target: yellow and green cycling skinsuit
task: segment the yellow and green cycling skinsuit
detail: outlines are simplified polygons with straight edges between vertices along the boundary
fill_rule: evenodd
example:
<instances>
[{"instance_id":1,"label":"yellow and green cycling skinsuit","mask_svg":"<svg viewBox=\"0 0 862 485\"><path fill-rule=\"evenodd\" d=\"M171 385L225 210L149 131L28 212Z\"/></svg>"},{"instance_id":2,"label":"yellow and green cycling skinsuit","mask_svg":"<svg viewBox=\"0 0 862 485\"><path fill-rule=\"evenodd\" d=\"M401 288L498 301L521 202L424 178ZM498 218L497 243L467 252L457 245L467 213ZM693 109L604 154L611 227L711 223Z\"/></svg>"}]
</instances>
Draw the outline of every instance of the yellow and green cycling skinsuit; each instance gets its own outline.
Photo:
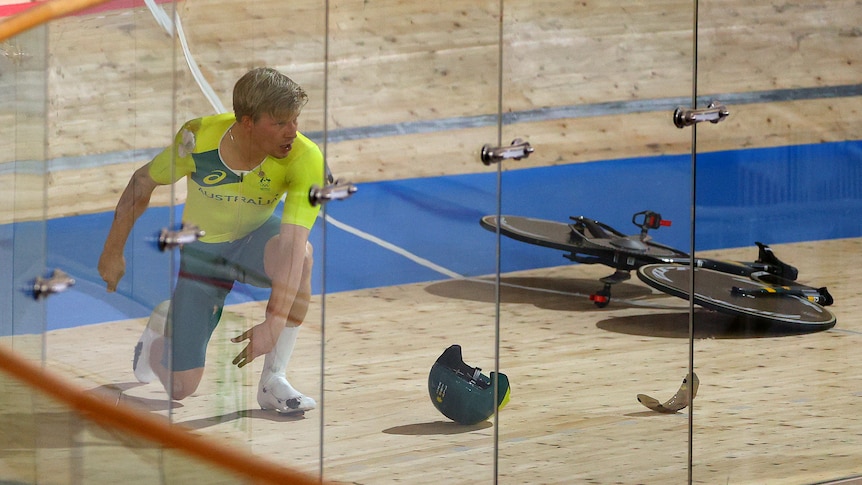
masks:
<instances>
[{"instance_id":1,"label":"yellow and green cycling skinsuit","mask_svg":"<svg viewBox=\"0 0 862 485\"><path fill-rule=\"evenodd\" d=\"M311 204L307 198L312 185L323 185L325 169L322 154L317 145L299 132L288 155L284 160L268 157L256 168L247 173L236 173L225 165L219 154L219 144L236 119L233 113L194 119L186 123L176 136L173 144L154 158L150 165L150 175L156 183L171 184L187 176L188 196L183 212L183 224L196 226L205 232L198 241L182 246L180 271L173 297L169 321L172 333L173 354L171 362L174 371L203 367L209 339L219 320L226 296L236 280L262 287L270 287L270 282L263 269L263 252L266 242L278 233L280 224L295 224L311 230L320 208ZM274 212L283 197L284 201L280 223Z\"/></svg>"}]
</instances>

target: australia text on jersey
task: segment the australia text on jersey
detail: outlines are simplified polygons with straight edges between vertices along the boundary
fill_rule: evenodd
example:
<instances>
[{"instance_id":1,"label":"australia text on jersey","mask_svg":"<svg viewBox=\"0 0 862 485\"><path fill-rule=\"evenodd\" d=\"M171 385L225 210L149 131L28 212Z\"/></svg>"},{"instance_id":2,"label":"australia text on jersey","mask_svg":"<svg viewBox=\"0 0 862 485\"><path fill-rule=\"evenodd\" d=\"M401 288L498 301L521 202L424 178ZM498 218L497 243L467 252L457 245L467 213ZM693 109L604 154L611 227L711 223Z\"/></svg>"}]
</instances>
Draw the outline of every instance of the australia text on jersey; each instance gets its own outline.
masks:
<instances>
[{"instance_id":1,"label":"australia text on jersey","mask_svg":"<svg viewBox=\"0 0 862 485\"><path fill-rule=\"evenodd\" d=\"M202 195L215 201L248 203L256 205L267 206L277 203L280 199L280 197L276 197L265 199L262 197L253 198L237 195L233 195L212 193L208 191L203 187L199 187L198 190Z\"/></svg>"}]
</instances>

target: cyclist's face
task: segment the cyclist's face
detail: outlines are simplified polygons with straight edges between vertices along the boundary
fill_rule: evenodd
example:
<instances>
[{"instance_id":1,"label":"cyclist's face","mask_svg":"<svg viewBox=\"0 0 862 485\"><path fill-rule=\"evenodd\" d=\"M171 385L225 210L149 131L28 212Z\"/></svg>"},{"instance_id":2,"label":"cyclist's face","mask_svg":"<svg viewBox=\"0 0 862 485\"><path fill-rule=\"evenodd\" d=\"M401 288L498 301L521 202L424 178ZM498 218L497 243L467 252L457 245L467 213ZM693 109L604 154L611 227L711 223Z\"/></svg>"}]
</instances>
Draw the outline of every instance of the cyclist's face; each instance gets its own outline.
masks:
<instances>
[{"instance_id":1,"label":"cyclist's face","mask_svg":"<svg viewBox=\"0 0 862 485\"><path fill-rule=\"evenodd\" d=\"M268 114L263 114L253 126L252 135L254 141L258 147L269 155L275 158L285 158L288 154L297 135L298 123L298 114L289 116L279 116L275 117Z\"/></svg>"}]
</instances>

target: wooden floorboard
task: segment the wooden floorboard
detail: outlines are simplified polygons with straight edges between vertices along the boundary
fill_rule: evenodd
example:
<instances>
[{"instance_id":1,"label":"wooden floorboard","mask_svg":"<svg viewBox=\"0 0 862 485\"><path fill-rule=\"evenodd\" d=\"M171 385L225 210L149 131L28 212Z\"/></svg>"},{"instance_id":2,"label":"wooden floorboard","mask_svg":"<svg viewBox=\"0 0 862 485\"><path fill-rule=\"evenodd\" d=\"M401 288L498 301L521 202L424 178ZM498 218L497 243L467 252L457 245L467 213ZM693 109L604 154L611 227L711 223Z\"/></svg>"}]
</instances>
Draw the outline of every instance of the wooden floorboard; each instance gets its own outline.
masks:
<instances>
[{"instance_id":1,"label":"wooden floorboard","mask_svg":"<svg viewBox=\"0 0 862 485\"><path fill-rule=\"evenodd\" d=\"M301 130L318 133L324 128L324 103L329 131L496 114L500 98L503 113L614 102L620 103L690 97L692 80L691 3L679 0L647 5L623 5L608 0L585 3L545 1L505 3L503 76L499 78L499 8L478 0L437 9L420 2L335 2L329 16L328 70L324 70L326 17L315 2L292 3L290 28L271 14L279 8L272 0L250 2L178 2L177 8L193 59L221 104L230 110L230 90L235 79L250 67L266 64L282 69L306 87L311 99L301 118ZM149 10L144 7L59 19L47 31L47 43L39 38L14 39L4 46L0 84L11 109L0 109L0 126L6 127L0 138L0 162L108 155L159 148L169 142L178 122L216 110L189 71L181 47L157 24ZM673 104L662 110L536 121L504 126L499 136L495 125L336 142L325 145L329 164L343 179L360 182L488 171L478 158L481 145L525 138L537 149L529 159L506 165L503 169L690 152L691 133L672 127ZM858 33L859 8L852 0L842 0L825 7L819 2L794 2L783 6L704 2L700 14L707 18L699 38L700 96L791 90L857 84L862 38ZM722 125L700 129L699 150L712 151L857 139L862 111L858 97L791 100L729 106L731 116ZM85 206L67 205L69 194L80 194L80 180L73 174L48 171L48 217L110 210L130 173L147 159L128 161L118 155L123 164L101 171L100 186L87 185ZM32 218L46 202L22 192L16 200L16 215L4 213L1 220ZM44 150L21 150L30 144L45 145Z\"/></svg>"},{"instance_id":2,"label":"wooden floorboard","mask_svg":"<svg viewBox=\"0 0 862 485\"><path fill-rule=\"evenodd\" d=\"M347 483L433 483L443 474L460 483L492 481L494 429L489 422L473 426L456 425L434 409L427 392L427 374L436 357L450 344L462 345L465 361L487 372L494 369L495 309L493 279L451 280L326 295L326 327L311 318L304 326L288 374L295 386L321 400L324 408L291 419L258 410L254 399L259 362L241 371L228 362L239 349L227 339L258 320L263 304L251 303L229 308L210 345L208 367L200 391L170 408L158 384L136 384L130 370L131 351L144 322L133 320L51 332L47 337L48 368L64 374L84 388L173 421L300 470L316 473L320 462L322 425L324 478ZM664 401L675 393L688 369L688 302L658 293L635 280L617 286L611 306L598 310L588 298L608 268L573 265L503 275L500 308L500 370L510 378L513 398L499 416L499 476L502 483L673 483L686 481L688 409L672 415L654 413L636 402L640 392ZM831 331L805 333L740 325L731 318L703 310L695 312L694 364L701 383L694 407L694 483L807 483L859 473L857 438L862 428L855 414L862 374L855 350L862 338L858 304L853 295L862 277L843 271L849 254L857 254L861 239L775 246L777 253L799 266L802 282L828 286L837 300L831 308L839 321ZM754 247L703 254L730 259L750 259ZM321 361L325 372L321 394Z\"/></svg>"}]
</instances>

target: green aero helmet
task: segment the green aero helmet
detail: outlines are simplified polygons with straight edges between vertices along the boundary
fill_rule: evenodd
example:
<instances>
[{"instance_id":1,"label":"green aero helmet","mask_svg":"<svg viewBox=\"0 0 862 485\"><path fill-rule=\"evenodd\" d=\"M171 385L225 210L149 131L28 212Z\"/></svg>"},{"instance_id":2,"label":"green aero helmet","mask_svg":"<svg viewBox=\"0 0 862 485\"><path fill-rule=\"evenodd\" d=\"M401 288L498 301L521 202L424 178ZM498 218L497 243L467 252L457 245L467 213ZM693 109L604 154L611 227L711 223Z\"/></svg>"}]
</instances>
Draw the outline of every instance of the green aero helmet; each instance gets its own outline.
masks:
<instances>
[{"instance_id":1,"label":"green aero helmet","mask_svg":"<svg viewBox=\"0 0 862 485\"><path fill-rule=\"evenodd\" d=\"M428 389L432 403L443 415L460 424L471 425L484 421L494 414L495 408L501 409L508 403L510 396L510 386L506 374L491 372L490 377L481 373L481 369L468 366L463 361L460 345L452 345L443 352L431 368L428 380ZM497 380L496 399L494 397L494 384Z\"/></svg>"}]
</instances>

